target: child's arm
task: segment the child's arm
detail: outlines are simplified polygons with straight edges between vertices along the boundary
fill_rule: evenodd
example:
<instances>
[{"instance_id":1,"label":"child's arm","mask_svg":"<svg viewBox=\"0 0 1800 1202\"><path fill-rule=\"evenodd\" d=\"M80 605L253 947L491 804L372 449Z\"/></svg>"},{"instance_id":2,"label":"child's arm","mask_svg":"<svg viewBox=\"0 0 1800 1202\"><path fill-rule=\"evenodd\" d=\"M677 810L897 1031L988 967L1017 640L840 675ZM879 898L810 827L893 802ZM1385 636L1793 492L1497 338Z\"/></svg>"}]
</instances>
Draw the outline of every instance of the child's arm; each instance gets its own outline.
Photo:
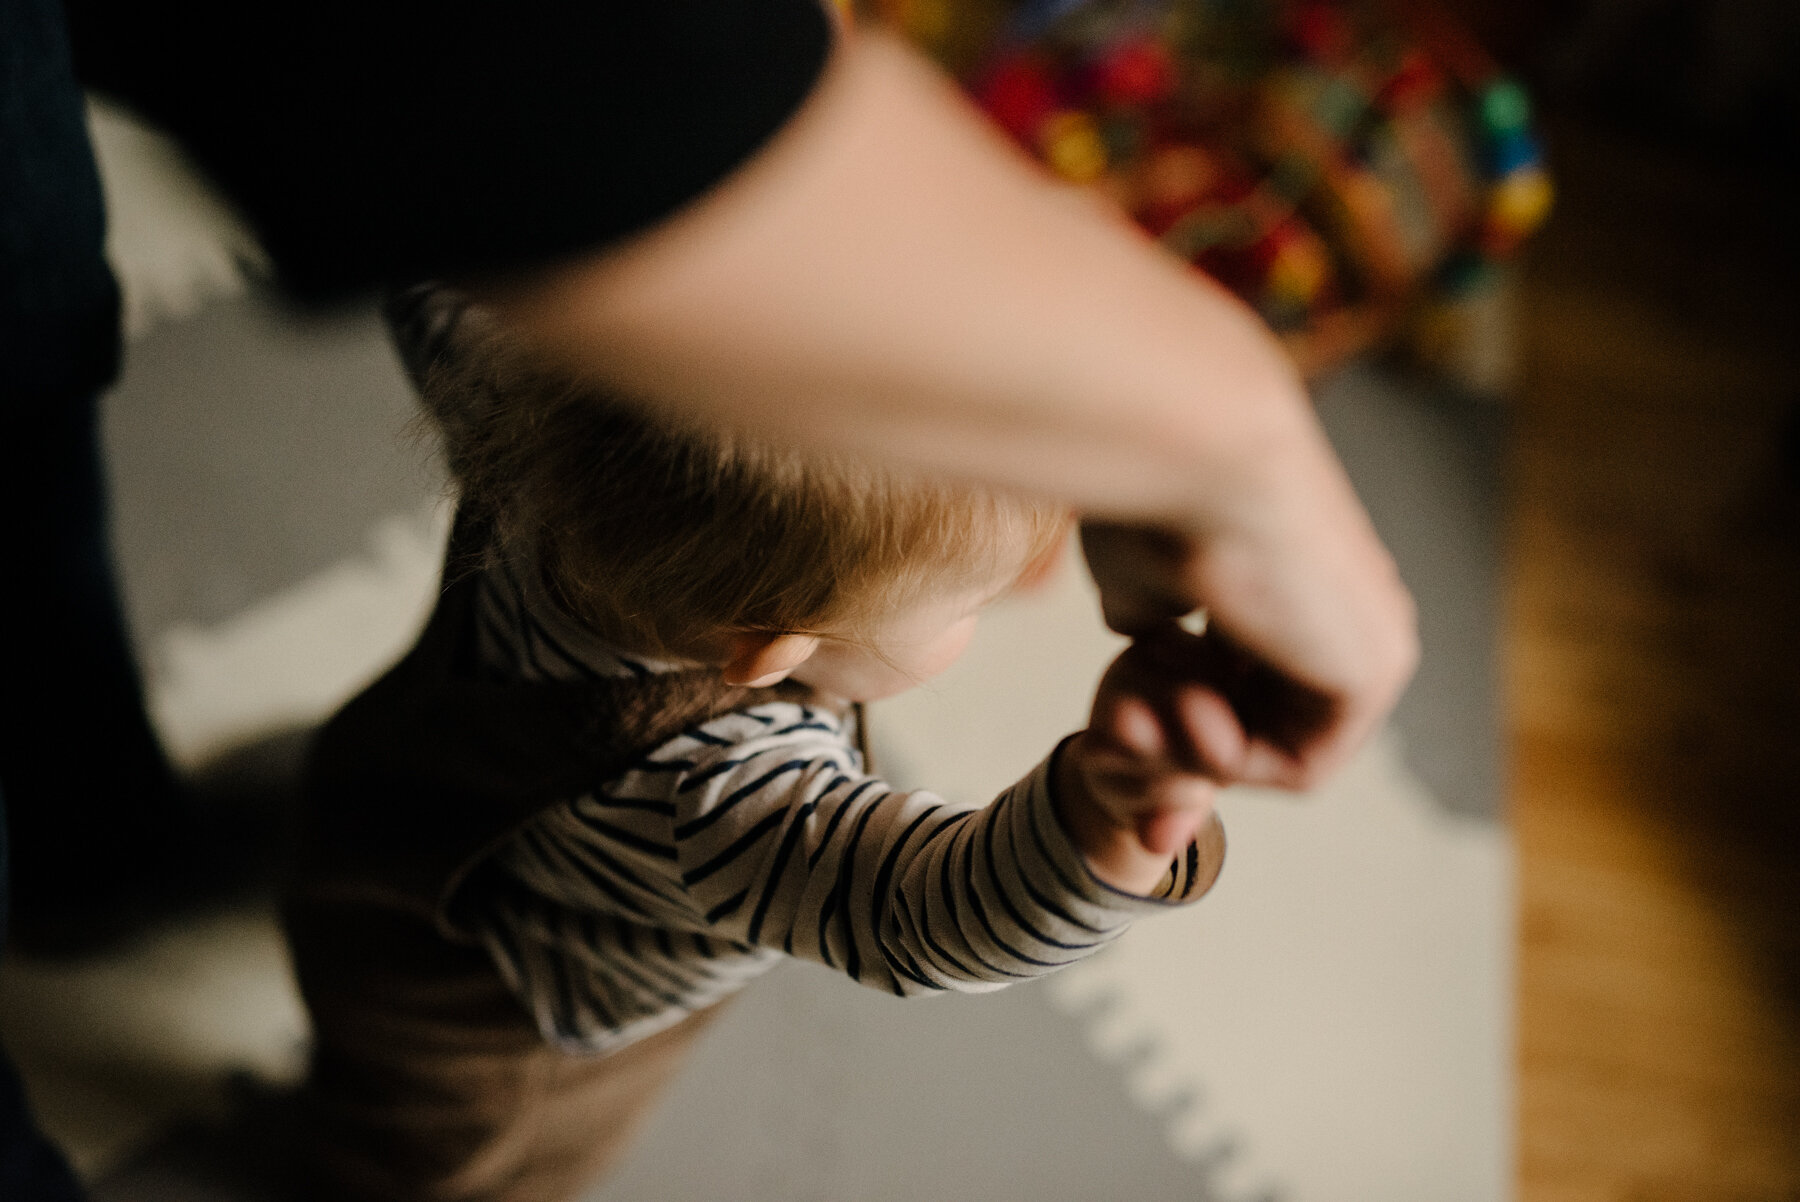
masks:
<instances>
[{"instance_id":1,"label":"child's arm","mask_svg":"<svg viewBox=\"0 0 1800 1202\"><path fill-rule=\"evenodd\" d=\"M1137 917L1199 899L1214 881L1222 842L1214 825L1155 864L1154 879L1128 891L1097 875L1059 820L1048 758L983 808L957 804L922 790L903 792L863 772L842 728L829 714L778 703L726 714L669 742L597 792L543 812L495 853L484 890L468 899L471 922L547 1037L595 1049L627 1041L672 1012L708 1005L766 967L777 952L817 962L867 986L909 997L947 990L979 992L1055 971L1105 947Z\"/></svg>"},{"instance_id":2,"label":"child's arm","mask_svg":"<svg viewBox=\"0 0 1800 1202\"><path fill-rule=\"evenodd\" d=\"M1230 767L1245 753L1242 735L1211 684L1228 672L1232 656L1173 626L1133 644L1111 666L1099 685L1088 728L1065 743L1055 764L1054 785L1058 816L1097 879L1128 894L1148 895L1166 878L1174 857L1205 832L1212 817L1218 779L1231 777ZM1220 847L1203 848L1217 858Z\"/></svg>"}]
</instances>

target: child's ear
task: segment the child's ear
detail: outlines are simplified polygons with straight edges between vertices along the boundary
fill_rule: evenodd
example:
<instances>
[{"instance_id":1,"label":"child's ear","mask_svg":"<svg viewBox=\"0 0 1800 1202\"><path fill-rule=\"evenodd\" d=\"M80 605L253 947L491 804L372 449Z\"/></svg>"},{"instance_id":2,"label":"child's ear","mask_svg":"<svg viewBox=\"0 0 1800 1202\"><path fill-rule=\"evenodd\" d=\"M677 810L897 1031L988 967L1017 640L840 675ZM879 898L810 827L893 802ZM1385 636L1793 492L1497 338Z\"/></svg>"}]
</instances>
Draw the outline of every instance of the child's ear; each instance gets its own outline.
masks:
<instances>
[{"instance_id":1,"label":"child's ear","mask_svg":"<svg viewBox=\"0 0 1800 1202\"><path fill-rule=\"evenodd\" d=\"M727 661L721 669L722 680L729 685L751 687L766 687L781 681L812 657L820 642L816 637L806 635L741 632L731 636Z\"/></svg>"}]
</instances>

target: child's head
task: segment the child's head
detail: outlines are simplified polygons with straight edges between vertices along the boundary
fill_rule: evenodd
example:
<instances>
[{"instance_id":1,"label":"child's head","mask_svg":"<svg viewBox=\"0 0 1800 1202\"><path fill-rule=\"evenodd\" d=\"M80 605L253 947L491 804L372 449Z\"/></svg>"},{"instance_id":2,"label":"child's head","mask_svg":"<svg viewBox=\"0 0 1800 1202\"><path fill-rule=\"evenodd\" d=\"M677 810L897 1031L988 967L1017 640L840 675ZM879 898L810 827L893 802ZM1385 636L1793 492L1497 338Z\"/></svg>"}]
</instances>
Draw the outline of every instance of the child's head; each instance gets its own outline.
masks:
<instances>
[{"instance_id":1,"label":"child's head","mask_svg":"<svg viewBox=\"0 0 1800 1202\"><path fill-rule=\"evenodd\" d=\"M517 560L535 563L559 604L610 642L638 654L719 664L732 683L765 683L788 673L831 693L864 699L891 694L948 666L965 643L977 610L1060 544L1068 522L1061 507L969 486L929 481L843 458L802 452L661 420L592 388L550 376L530 365L475 315L467 315L423 381L427 402L446 439L447 459L466 500L488 515L500 545Z\"/></svg>"}]
</instances>

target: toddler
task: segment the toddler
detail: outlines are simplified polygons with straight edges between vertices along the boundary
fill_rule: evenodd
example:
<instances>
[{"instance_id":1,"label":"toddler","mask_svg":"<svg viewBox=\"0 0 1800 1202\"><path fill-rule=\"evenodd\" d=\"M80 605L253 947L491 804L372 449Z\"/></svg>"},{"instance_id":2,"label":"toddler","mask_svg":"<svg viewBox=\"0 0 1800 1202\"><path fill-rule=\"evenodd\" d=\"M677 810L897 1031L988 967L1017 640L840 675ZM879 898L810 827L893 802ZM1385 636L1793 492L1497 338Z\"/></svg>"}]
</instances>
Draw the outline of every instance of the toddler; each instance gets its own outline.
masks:
<instances>
[{"instance_id":1,"label":"toddler","mask_svg":"<svg viewBox=\"0 0 1800 1202\"><path fill-rule=\"evenodd\" d=\"M893 695L941 673L963 650L984 607L1045 565L1067 538L1067 515L1056 506L681 426L536 370L454 291L427 286L396 297L389 313L444 443L461 499L439 604L414 650L327 724L312 754L300 871L285 913L300 983L315 1022L308 1161L323 1197L376 1199L555 1199L575 1196L608 1163L717 1004L786 955L806 958L899 996L989 990L1052 971L1106 946L1138 915L1200 896L1215 878L1224 851L1210 784L1164 719L1179 678L1164 662L1191 649L1185 631L1128 650L1102 680L1090 725L984 808L893 789L873 774L862 747L862 703Z\"/></svg>"}]
</instances>

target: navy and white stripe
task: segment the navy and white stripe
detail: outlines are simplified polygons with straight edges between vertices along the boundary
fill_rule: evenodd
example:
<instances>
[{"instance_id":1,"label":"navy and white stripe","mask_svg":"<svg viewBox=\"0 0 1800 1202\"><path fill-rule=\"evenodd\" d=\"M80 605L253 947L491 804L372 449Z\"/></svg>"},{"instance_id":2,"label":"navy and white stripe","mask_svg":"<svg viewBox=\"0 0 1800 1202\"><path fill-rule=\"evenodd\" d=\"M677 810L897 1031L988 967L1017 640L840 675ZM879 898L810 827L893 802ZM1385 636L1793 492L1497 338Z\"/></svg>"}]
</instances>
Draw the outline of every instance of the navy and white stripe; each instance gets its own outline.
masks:
<instances>
[{"instance_id":1,"label":"navy and white stripe","mask_svg":"<svg viewBox=\"0 0 1800 1202\"><path fill-rule=\"evenodd\" d=\"M491 891L471 901L480 938L547 1038L572 1049L603 1052L646 1036L733 992L786 954L823 963L865 984L903 996L993 989L1052 971L1103 948L1137 915L1201 893L1210 880L1195 856L1177 858L1156 900L1126 896L1096 881L1054 817L1048 760L986 807L956 806L928 792L899 792L865 772L848 725L826 710L780 701L723 715L658 747L618 779L543 812L498 853ZM515 577L494 569L482 587L482 657L490 670L533 678L640 675L679 666L620 656L574 625L523 596Z\"/></svg>"}]
</instances>

